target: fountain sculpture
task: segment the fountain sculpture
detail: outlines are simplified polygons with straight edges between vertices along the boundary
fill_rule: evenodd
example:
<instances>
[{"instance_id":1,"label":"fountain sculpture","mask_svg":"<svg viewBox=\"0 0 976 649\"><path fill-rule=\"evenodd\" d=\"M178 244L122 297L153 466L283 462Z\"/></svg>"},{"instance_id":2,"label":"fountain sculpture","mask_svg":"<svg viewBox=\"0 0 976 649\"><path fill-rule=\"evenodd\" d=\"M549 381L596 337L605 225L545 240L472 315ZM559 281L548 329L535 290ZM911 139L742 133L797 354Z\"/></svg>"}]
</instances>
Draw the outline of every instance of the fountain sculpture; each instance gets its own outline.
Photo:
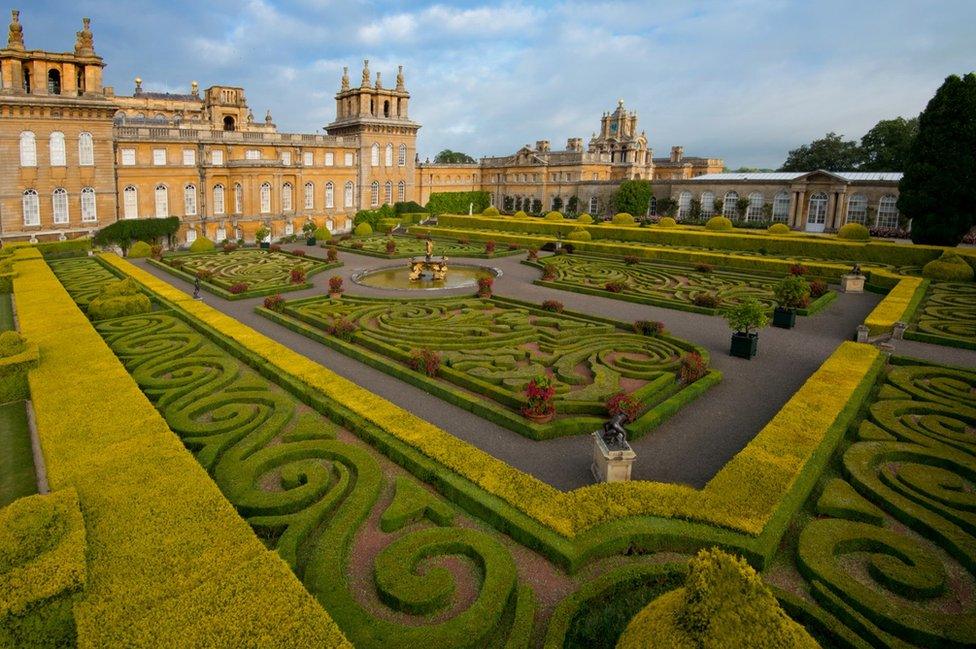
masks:
<instances>
[{"instance_id":1,"label":"fountain sculpture","mask_svg":"<svg viewBox=\"0 0 976 649\"><path fill-rule=\"evenodd\" d=\"M426 274L427 278L435 281L444 280L447 274L448 268L447 263L449 258L445 257L434 258L432 255L433 251L433 243L429 238L426 242L426 254L424 258L412 257L409 262L411 271L408 279L413 282L423 280Z\"/></svg>"}]
</instances>

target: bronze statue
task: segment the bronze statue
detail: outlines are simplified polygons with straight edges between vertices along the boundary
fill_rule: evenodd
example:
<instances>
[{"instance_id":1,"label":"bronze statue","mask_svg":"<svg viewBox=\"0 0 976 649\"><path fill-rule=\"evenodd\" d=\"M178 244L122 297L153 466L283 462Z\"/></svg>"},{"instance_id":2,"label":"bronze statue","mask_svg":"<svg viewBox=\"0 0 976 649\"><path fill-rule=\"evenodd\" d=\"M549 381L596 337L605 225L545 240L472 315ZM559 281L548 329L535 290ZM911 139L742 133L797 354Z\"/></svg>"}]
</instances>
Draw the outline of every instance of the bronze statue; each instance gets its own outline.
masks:
<instances>
[{"instance_id":1,"label":"bronze statue","mask_svg":"<svg viewBox=\"0 0 976 649\"><path fill-rule=\"evenodd\" d=\"M603 425L603 439L608 446L622 446L627 440L626 431L622 426L627 420L627 413L619 413L615 415Z\"/></svg>"},{"instance_id":2,"label":"bronze statue","mask_svg":"<svg viewBox=\"0 0 976 649\"><path fill-rule=\"evenodd\" d=\"M862 275L861 270L858 263L855 263L853 267L850 272L851 275Z\"/></svg>"}]
</instances>

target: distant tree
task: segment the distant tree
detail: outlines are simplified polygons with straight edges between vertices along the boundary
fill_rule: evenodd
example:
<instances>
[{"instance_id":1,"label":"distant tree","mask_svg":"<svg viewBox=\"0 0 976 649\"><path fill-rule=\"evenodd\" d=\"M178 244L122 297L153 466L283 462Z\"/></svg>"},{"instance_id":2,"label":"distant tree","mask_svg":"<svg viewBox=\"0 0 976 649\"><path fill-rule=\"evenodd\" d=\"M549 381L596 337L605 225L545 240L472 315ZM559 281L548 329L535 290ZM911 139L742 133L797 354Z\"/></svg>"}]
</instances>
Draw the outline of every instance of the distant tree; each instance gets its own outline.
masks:
<instances>
[{"instance_id":1,"label":"distant tree","mask_svg":"<svg viewBox=\"0 0 976 649\"><path fill-rule=\"evenodd\" d=\"M434 162L440 164L471 164L476 163L476 160L467 154L460 152L456 152L449 149L444 149L435 156Z\"/></svg>"},{"instance_id":2,"label":"distant tree","mask_svg":"<svg viewBox=\"0 0 976 649\"><path fill-rule=\"evenodd\" d=\"M555 211L561 211L563 205L563 201L561 197L555 196L552 202L552 209Z\"/></svg>"},{"instance_id":3,"label":"distant tree","mask_svg":"<svg viewBox=\"0 0 976 649\"><path fill-rule=\"evenodd\" d=\"M843 140L842 136L830 131L824 138L814 141L808 145L803 145L790 151L780 171L811 171L819 169L830 171L840 171L857 169L862 159L860 148L856 142Z\"/></svg>"},{"instance_id":4,"label":"distant tree","mask_svg":"<svg viewBox=\"0 0 976 649\"><path fill-rule=\"evenodd\" d=\"M567 208L566 210L568 214L577 214L579 207L579 199L577 195L573 195L568 199L567 204Z\"/></svg>"},{"instance_id":5,"label":"distant tree","mask_svg":"<svg viewBox=\"0 0 976 649\"><path fill-rule=\"evenodd\" d=\"M911 239L916 243L956 246L976 222L976 212L973 208L972 187L976 172L976 74L970 73L962 77L952 75L948 77L919 117L918 133L910 149L899 189L898 210L912 220Z\"/></svg>"},{"instance_id":6,"label":"distant tree","mask_svg":"<svg viewBox=\"0 0 976 649\"><path fill-rule=\"evenodd\" d=\"M503 207L504 211L509 212L513 211L515 203L513 196L507 195L503 197Z\"/></svg>"},{"instance_id":7,"label":"distant tree","mask_svg":"<svg viewBox=\"0 0 976 649\"><path fill-rule=\"evenodd\" d=\"M862 137L860 145L862 157L861 170L870 171L904 171L910 149L918 132L919 121L917 117L906 120L903 116L889 120L881 120L869 131Z\"/></svg>"},{"instance_id":8,"label":"distant tree","mask_svg":"<svg viewBox=\"0 0 976 649\"><path fill-rule=\"evenodd\" d=\"M626 212L639 218L647 213L652 192L651 183L645 180L624 180L619 186L613 196L613 204L616 212Z\"/></svg>"},{"instance_id":9,"label":"distant tree","mask_svg":"<svg viewBox=\"0 0 976 649\"><path fill-rule=\"evenodd\" d=\"M533 214L540 214L542 210L542 203L541 199L536 198L532 200L532 210L531 210Z\"/></svg>"}]
</instances>

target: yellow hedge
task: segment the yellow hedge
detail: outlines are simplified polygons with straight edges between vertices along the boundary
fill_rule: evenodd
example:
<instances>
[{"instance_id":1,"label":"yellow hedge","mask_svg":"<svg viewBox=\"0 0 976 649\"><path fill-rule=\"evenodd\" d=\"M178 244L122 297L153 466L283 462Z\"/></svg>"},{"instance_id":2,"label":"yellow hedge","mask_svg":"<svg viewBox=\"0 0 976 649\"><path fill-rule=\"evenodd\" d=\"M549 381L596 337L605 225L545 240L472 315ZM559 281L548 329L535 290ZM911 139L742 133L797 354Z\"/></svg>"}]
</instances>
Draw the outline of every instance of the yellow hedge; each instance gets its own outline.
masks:
<instances>
[{"instance_id":1,"label":"yellow hedge","mask_svg":"<svg viewBox=\"0 0 976 649\"><path fill-rule=\"evenodd\" d=\"M702 490L680 485L642 481L593 485L564 493L438 428L224 314L110 253L102 259L218 332L248 347L283 375L290 375L345 407L560 534L571 538L598 524L628 516L650 515L683 518L723 526L753 535L759 535L845 407L855 390L877 369L878 350L869 345L844 342L772 420Z\"/></svg>"},{"instance_id":2,"label":"yellow hedge","mask_svg":"<svg viewBox=\"0 0 976 649\"><path fill-rule=\"evenodd\" d=\"M22 332L40 348L41 364L28 375L37 424L51 487L76 489L84 513L88 547L88 582L84 597L75 607L79 647L157 645L160 638L191 638L197 646L235 646L243 627L267 645L320 647L349 646L336 625L274 553L265 548L178 439L41 259L20 261L14 287ZM221 606L200 595L211 591L234 596ZM172 611L162 618L159 611Z\"/></svg>"},{"instance_id":3,"label":"yellow hedge","mask_svg":"<svg viewBox=\"0 0 976 649\"><path fill-rule=\"evenodd\" d=\"M891 330L896 322L902 321L906 322L911 318L911 313L923 297L927 286L927 281L917 277L903 277L898 283L872 311L867 317L864 322L868 327L870 335L877 335Z\"/></svg>"}]
</instances>

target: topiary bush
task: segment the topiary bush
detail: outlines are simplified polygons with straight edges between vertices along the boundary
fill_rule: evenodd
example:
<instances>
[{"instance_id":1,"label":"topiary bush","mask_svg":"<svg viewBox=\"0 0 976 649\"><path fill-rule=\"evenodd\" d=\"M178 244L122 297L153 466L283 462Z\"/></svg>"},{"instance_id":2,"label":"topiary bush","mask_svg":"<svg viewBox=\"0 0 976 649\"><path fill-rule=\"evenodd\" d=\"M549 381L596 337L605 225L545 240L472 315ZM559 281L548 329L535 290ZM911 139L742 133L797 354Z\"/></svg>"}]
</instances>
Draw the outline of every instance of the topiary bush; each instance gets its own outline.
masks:
<instances>
[{"instance_id":1,"label":"topiary bush","mask_svg":"<svg viewBox=\"0 0 976 649\"><path fill-rule=\"evenodd\" d=\"M146 295L140 293L133 295L103 295L92 300L87 306L88 314L95 321L148 313L151 309L151 302Z\"/></svg>"},{"instance_id":2,"label":"topiary bush","mask_svg":"<svg viewBox=\"0 0 976 649\"><path fill-rule=\"evenodd\" d=\"M836 236L841 239L850 240L857 240L862 241L870 239L870 234L868 228L861 224L852 222L844 225L838 231Z\"/></svg>"},{"instance_id":3,"label":"topiary bush","mask_svg":"<svg viewBox=\"0 0 976 649\"><path fill-rule=\"evenodd\" d=\"M714 216L707 221L705 226L707 230L718 231L729 231L733 229L733 226L731 220L723 216Z\"/></svg>"},{"instance_id":4,"label":"topiary bush","mask_svg":"<svg viewBox=\"0 0 976 649\"><path fill-rule=\"evenodd\" d=\"M678 224L675 219L671 217L662 217L658 223L658 227L674 227Z\"/></svg>"},{"instance_id":5,"label":"topiary bush","mask_svg":"<svg viewBox=\"0 0 976 649\"><path fill-rule=\"evenodd\" d=\"M522 218L520 219L528 218L528 216L526 212L522 210L518 210L513 216L515 217L513 218Z\"/></svg>"},{"instance_id":6,"label":"topiary bush","mask_svg":"<svg viewBox=\"0 0 976 649\"><path fill-rule=\"evenodd\" d=\"M583 213L577 218L577 222L583 224L593 224L593 217L587 213Z\"/></svg>"},{"instance_id":7,"label":"topiary bush","mask_svg":"<svg viewBox=\"0 0 976 649\"><path fill-rule=\"evenodd\" d=\"M947 281L972 281L974 278L974 270L967 262L958 255L947 250L940 258L929 262L923 266L922 273L924 277L932 279Z\"/></svg>"},{"instance_id":8,"label":"topiary bush","mask_svg":"<svg viewBox=\"0 0 976 649\"><path fill-rule=\"evenodd\" d=\"M190 244L189 248L190 252L200 253L201 252L209 252L215 250L215 243L205 237L199 237Z\"/></svg>"},{"instance_id":9,"label":"topiary bush","mask_svg":"<svg viewBox=\"0 0 976 649\"><path fill-rule=\"evenodd\" d=\"M624 212L615 214L612 218L612 224L620 226L631 226L635 224L634 218L631 214Z\"/></svg>"},{"instance_id":10,"label":"topiary bush","mask_svg":"<svg viewBox=\"0 0 976 649\"><path fill-rule=\"evenodd\" d=\"M322 226L315 230L314 237L318 242L329 241L332 239L332 234L326 227Z\"/></svg>"},{"instance_id":11,"label":"topiary bush","mask_svg":"<svg viewBox=\"0 0 976 649\"><path fill-rule=\"evenodd\" d=\"M137 241L129 248L127 257L132 258L143 258L151 256L153 252L151 244L141 241Z\"/></svg>"},{"instance_id":12,"label":"topiary bush","mask_svg":"<svg viewBox=\"0 0 976 649\"><path fill-rule=\"evenodd\" d=\"M500 214L499 210L494 207L488 207L481 213L485 216L499 216Z\"/></svg>"},{"instance_id":13,"label":"topiary bush","mask_svg":"<svg viewBox=\"0 0 976 649\"><path fill-rule=\"evenodd\" d=\"M774 223L768 227L767 231L771 234L778 235L786 235L792 233L791 228L787 225L783 223Z\"/></svg>"},{"instance_id":14,"label":"topiary bush","mask_svg":"<svg viewBox=\"0 0 976 649\"><path fill-rule=\"evenodd\" d=\"M590 241L592 238L591 234L586 230L582 228L577 228L572 231L567 235L567 239L575 241Z\"/></svg>"},{"instance_id":15,"label":"topiary bush","mask_svg":"<svg viewBox=\"0 0 976 649\"><path fill-rule=\"evenodd\" d=\"M544 216L545 220L552 221L560 221L564 219L563 214L557 211L550 211Z\"/></svg>"},{"instance_id":16,"label":"topiary bush","mask_svg":"<svg viewBox=\"0 0 976 649\"><path fill-rule=\"evenodd\" d=\"M0 334L0 358L4 358L14 356L23 353L27 348L25 339L16 331L5 331Z\"/></svg>"},{"instance_id":17,"label":"topiary bush","mask_svg":"<svg viewBox=\"0 0 976 649\"><path fill-rule=\"evenodd\" d=\"M355 227L354 232L355 236L362 237L367 237L373 235L373 228L369 224L364 222L365 223L361 223Z\"/></svg>"}]
</instances>

